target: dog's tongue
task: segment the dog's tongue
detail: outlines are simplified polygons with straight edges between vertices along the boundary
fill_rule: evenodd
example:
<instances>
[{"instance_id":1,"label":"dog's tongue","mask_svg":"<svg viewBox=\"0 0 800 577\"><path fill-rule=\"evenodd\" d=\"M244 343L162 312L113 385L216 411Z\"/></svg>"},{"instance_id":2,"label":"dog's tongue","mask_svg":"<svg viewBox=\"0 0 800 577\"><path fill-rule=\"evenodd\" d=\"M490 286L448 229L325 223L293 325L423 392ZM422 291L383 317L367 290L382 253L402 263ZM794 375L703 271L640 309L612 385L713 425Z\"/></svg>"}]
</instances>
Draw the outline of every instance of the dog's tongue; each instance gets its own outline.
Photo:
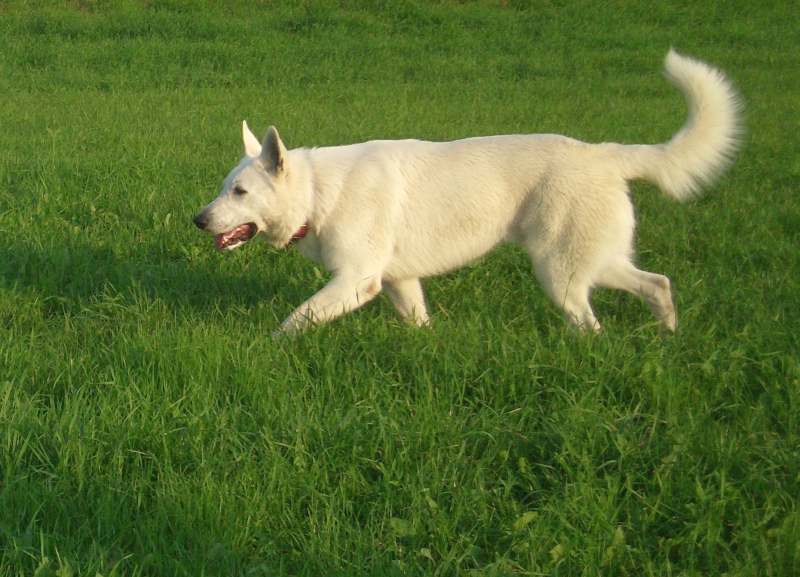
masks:
<instances>
[{"instance_id":1,"label":"dog's tongue","mask_svg":"<svg viewBox=\"0 0 800 577\"><path fill-rule=\"evenodd\" d=\"M219 250L223 250L232 244L249 240L255 233L256 226L252 223L246 223L224 233L218 234L214 237L216 248Z\"/></svg>"}]
</instances>

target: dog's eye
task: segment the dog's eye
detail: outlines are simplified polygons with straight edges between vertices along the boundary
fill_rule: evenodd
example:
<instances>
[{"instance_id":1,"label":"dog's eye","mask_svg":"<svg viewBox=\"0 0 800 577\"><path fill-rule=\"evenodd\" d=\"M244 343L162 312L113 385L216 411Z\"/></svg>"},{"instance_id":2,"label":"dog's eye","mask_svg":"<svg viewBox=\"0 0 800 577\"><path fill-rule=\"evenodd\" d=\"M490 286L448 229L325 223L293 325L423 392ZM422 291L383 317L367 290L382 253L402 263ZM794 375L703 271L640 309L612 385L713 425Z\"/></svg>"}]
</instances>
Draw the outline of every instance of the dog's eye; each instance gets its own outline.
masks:
<instances>
[{"instance_id":1,"label":"dog's eye","mask_svg":"<svg viewBox=\"0 0 800 577\"><path fill-rule=\"evenodd\" d=\"M235 186L233 190L233 193L238 196L241 196L246 194L247 192L248 191L239 186Z\"/></svg>"}]
</instances>

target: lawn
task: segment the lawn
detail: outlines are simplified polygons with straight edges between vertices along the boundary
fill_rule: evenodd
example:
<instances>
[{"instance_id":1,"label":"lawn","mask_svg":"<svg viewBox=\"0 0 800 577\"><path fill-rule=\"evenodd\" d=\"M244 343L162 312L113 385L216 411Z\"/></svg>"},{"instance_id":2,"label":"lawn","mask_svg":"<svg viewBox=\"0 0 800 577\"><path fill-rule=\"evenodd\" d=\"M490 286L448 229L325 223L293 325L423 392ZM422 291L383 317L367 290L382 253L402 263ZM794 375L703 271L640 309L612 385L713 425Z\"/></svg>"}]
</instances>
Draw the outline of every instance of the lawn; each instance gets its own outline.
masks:
<instances>
[{"instance_id":1,"label":"lawn","mask_svg":"<svg viewBox=\"0 0 800 577\"><path fill-rule=\"evenodd\" d=\"M287 2L190 3L154 0L149 2L0 3L0 577L141 576L707 576L789 577L800 574L800 221L797 106L800 89L800 34L792 3L458 2ZM224 255L191 225L191 216L215 195L222 179L241 154L240 122L245 118L258 134L274 123L289 147L340 144L376 138L449 139L495 133L556 132L591 141L662 142L686 119L685 103L660 72L670 45L724 69L743 97L747 130L737 162L699 201L676 204L645 183L634 184L640 264L672 278L680 325L675 335L664 335L642 302L617 292L597 291L593 302L604 333L587 337L570 329L536 284L525 254L509 246L460 271L424 281L433 324L423 331L400 323L385 296L349 316L295 338L276 341L268 337L285 315L326 282L326 274L291 249L279 252L258 241Z\"/></svg>"}]
</instances>

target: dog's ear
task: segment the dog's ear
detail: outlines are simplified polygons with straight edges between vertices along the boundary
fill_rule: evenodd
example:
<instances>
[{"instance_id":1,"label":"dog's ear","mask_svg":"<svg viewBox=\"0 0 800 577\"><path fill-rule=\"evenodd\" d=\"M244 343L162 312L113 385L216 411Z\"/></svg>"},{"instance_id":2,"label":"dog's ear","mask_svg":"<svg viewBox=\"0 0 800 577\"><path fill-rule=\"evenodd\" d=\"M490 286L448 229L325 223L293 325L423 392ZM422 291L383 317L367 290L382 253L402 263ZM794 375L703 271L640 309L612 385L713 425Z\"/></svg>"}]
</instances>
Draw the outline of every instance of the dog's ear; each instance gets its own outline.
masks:
<instances>
[{"instance_id":1,"label":"dog's ear","mask_svg":"<svg viewBox=\"0 0 800 577\"><path fill-rule=\"evenodd\" d=\"M246 121L242 121L242 132L245 154L250 157L257 157L260 155L262 148L260 143L253 133L250 130Z\"/></svg>"},{"instance_id":2,"label":"dog's ear","mask_svg":"<svg viewBox=\"0 0 800 577\"><path fill-rule=\"evenodd\" d=\"M262 148L260 157L267 171L274 175L276 175L284 170L284 161L286 154L286 148L281 140L277 130L274 126L270 126L267 131L262 143Z\"/></svg>"}]
</instances>

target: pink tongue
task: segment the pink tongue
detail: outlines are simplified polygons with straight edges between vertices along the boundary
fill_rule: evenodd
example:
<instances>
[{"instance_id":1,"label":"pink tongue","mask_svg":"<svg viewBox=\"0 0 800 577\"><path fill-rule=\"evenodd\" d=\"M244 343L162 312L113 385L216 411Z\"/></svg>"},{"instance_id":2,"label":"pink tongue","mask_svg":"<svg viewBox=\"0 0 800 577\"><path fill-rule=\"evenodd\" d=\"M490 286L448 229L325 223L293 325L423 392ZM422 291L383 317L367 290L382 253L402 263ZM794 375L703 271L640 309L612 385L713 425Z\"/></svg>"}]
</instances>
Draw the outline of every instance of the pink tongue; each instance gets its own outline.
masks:
<instances>
[{"instance_id":1,"label":"pink tongue","mask_svg":"<svg viewBox=\"0 0 800 577\"><path fill-rule=\"evenodd\" d=\"M239 226L227 232L219 234L214 237L216 248L221 250L236 240L245 239L249 238L251 224L247 223Z\"/></svg>"}]
</instances>

